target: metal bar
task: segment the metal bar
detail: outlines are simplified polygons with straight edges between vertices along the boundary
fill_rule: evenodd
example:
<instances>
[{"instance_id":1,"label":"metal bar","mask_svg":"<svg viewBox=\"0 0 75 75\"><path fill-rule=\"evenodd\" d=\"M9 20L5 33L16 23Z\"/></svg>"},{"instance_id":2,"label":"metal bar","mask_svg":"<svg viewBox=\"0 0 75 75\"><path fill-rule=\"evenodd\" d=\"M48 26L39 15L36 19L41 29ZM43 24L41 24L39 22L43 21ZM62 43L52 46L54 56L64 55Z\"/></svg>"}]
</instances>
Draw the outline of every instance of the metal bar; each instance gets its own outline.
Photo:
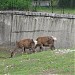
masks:
<instances>
[{"instance_id":1,"label":"metal bar","mask_svg":"<svg viewBox=\"0 0 75 75\"><path fill-rule=\"evenodd\" d=\"M51 4L52 14L53 12L53 1L51 0Z\"/></svg>"},{"instance_id":2,"label":"metal bar","mask_svg":"<svg viewBox=\"0 0 75 75\"><path fill-rule=\"evenodd\" d=\"M64 5L62 5L63 15L64 13ZM62 4L64 4L63 1L64 0L62 0Z\"/></svg>"}]
</instances>

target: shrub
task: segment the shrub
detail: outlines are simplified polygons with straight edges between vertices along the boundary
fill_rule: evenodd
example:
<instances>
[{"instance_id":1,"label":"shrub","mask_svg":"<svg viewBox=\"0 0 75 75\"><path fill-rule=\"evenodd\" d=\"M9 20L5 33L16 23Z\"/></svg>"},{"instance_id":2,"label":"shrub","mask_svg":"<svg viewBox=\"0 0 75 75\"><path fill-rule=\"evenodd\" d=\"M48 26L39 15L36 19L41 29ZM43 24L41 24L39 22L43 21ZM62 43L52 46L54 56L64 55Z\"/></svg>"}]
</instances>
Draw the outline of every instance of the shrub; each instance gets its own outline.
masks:
<instances>
[{"instance_id":1,"label":"shrub","mask_svg":"<svg viewBox=\"0 0 75 75\"><path fill-rule=\"evenodd\" d=\"M75 6L75 0L59 0L58 5L60 7L67 7L74 8Z\"/></svg>"},{"instance_id":2,"label":"shrub","mask_svg":"<svg viewBox=\"0 0 75 75\"><path fill-rule=\"evenodd\" d=\"M32 0L0 0L0 10L13 10L11 9L18 10L30 10L32 5L31 6Z\"/></svg>"}]
</instances>

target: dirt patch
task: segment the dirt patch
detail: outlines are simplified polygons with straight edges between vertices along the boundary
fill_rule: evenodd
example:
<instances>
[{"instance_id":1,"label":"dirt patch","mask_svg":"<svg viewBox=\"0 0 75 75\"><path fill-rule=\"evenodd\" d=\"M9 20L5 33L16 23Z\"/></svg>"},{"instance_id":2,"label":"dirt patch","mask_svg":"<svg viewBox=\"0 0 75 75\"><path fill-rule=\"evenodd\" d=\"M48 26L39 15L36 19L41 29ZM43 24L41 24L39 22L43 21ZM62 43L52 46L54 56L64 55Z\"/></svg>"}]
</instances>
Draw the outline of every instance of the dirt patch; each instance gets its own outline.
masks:
<instances>
[{"instance_id":1,"label":"dirt patch","mask_svg":"<svg viewBox=\"0 0 75 75\"><path fill-rule=\"evenodd\" d=\"M63 50L59 49L55 49L54 52L57 54L63 54L71 52L75 52L75 50L67 49L61 49Z\"/></svg>"},{"instance_id":2,"label":"dirt patch","mask_svg":"<svg viewBox=\"0 0 75 75\"><path fill-rule=\"evenodd\" d=\"M59 75L55 73L57 72L53 69L48 69L50 70L45 70L40 73L39 75Z\"/></svg>"}]
</instances>

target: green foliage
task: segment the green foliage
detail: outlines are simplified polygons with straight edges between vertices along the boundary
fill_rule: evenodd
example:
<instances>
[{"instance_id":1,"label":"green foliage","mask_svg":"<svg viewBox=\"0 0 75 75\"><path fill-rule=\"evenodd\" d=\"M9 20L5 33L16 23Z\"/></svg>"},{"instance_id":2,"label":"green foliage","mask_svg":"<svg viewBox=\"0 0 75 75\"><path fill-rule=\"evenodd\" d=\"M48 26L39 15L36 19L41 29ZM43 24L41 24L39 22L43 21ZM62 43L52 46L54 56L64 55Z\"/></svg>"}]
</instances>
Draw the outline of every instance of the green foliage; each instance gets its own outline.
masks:
<instances>
[{"instance_id":1,"label":"green foliage","mask_svg":"<svg viewBox=\"0 0 75 75\"><path fill-rule=\"evenodd\" d=\"M40 52L31 54L23 54L22 56L20 55L16 55L12 58L8 58L4 59L5 58L0 58L0 74L3 75L1 74L9 75L7 74L12 75L19 75L17 74L22 75L45 75L46 72L46 75L48 71L48 75L50 73L54 74L69 75L73 75L74 73L74 61L75 63L74 56L74 52L62 54L57 54L53 51L42 51L44 52ZM7 56L6 53L5 55ZM1 51L0 53L1 55Z\"/></svg>"},{"instance_id":2,"label":"green foliage","mask_svg":"<svg viewBox=\"0 0 75 75\"><path fill-rule=\"evenodd\" d=\"M0 10L12 10L10 9L19 10L30 10L31 8L31 4L32 0L0 0Z\"/></svg>"},{"instance_id":3,"label":"green foliage","mask_svg":"<svg viewBox=\"0 0 75 75\"><path fill-rule=\"evenodd\" d=\"M59 0L58 5L60 7L69 7L74 8L75 6L75 0Z\"/></svg>"},{"instance_id":4,"label":"green foliage","mask_svg":"<svg viewBox=\"0 0 75 75\"><path fill-rule=\"evenodd\" d=\"M37 7L37 9L36 7L37 11L43 12L47 12L51 13L52 12L52 8L51 7L47 8L49 7ZM75 14L75 9L69 8L65 8L64 11L65 14ZM53 7L53 13L55 13L59 14L57 13L62 14L63 12L62 8L58 7Z\"/></svg>"}]
</instances>

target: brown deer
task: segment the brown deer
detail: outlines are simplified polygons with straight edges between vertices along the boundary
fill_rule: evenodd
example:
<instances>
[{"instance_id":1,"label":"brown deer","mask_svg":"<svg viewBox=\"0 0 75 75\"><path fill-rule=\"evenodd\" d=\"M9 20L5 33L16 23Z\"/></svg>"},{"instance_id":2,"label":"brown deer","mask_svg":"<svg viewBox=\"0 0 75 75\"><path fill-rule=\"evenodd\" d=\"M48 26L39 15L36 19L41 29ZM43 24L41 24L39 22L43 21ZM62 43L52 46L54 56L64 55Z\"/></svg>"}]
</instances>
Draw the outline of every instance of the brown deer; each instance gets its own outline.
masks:
<instances>
[{"instance_id":1,"label":"brown deer","mask_svg":"<svg viewBox=\"0 0 75 75\"><path fill-rule=\"evenodd\" d=\"M54 41L57 40L56 37L50 36L45 36L43 37L39 37L36 39L37 43L35 47L35 48L39 47L41 47L39 48L43 50L43 46L46 46L44 47L49 46L51 50L54 50L55 49L54 45Z\"/></svg>"},{"instance_id":2,"label":"brown deer","mask_svg":"<svg viewBox=\"0 0 75 75\"><path fill-rule=\"evenodd\" d=\"M16 50L20 48L21 50L22 48L23 52L26 52L25 48L26 49L28 49L33 51L34 53L35 51L35 44L33 40L34 39L24 39L16 42L16 46L15 49L11 52L11 56L12 58Z\"/></svg>"}]
</instances>

